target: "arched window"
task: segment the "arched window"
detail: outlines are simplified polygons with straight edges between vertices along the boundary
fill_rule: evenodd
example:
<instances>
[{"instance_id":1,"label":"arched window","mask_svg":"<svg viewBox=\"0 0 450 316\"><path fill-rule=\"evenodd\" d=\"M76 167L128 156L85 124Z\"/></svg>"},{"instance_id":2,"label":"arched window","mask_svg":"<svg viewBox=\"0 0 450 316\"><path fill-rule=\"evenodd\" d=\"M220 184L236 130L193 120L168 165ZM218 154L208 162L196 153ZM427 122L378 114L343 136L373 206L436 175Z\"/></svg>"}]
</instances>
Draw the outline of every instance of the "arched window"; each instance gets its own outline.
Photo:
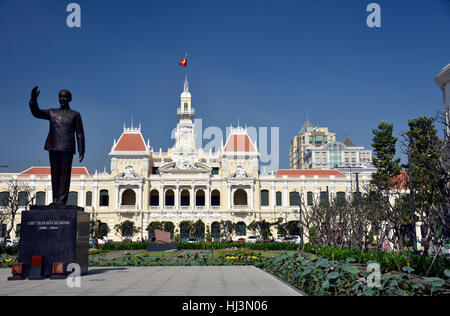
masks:
<instances>
[{"instance_id":1,"label":"arched window","mask_svg":"<svg viewBox=\"0 0 450 316\"><path fill-rule=\"evenodd\" d=\"M190 206L190 192L187 190L183 190L181 193L181 206Z\"/></svg>"},{"instance_id":2,"label":"arched window","mask_svg":"<svg viewBox=\"0 0 450 316\"><path fill-rule=\"evenodd\" d=\"M76 206L77 206L78 202L78 193L76 192L71 191L70 193L69 191L68 202L67 200L67 205Z\"/></svg>"},{"instance_id":3,"label":"arched window","mask_svg":"<svg viewBox=\"0 0 450 316\"><path fill-rule=\"evenodd\" d=\"M159 191L157 190L152 190L150 193L150 206L159 206Z\"/></svg>"},{"instance_id":4,"label":"arched window","mask_svg":"<svg viewBox=\"0 0 450 316\"><path fill-rule=\"evenodd\" d=\"M220 206L220 192L217 190L213 190L211 194L211 206Z\"/></svg>"},{"instance_id":5,"label":"arched window","mask_svg":"<svg viewBox=\"0 0 450 316\"><path fill-rule=\"evenodd\" d=\"M186 101L184 104L184 112L187 112L188 110L188 104Z\"/></svg>"},{"instance_id":6,"label":"arched window","mask_svg":"<svg viewBox=\"0 0 450 316\"><path fill-rule=\"evenodd\" d=\"M241 206L243 206L248 205L247 198L247 194L244 189L239 189L235 191L234 196L234 200L233 198L234 205Z\"/></svg>"},{"instance_id":7,"label":"arched window","mask_svg":"<svg viewBox=\"0 0 450 316\"><path fill-rule=\"evenodd\" d=\"M267 190L262 190L261 193L261 206L269 206L269 191Z\"/></svg>"},{"instance_id":8,"label":"arched window","mask_svg":"<svg viewBox=\"0 0 450 316\"><path fill-rule=\"evenodd\" d=\"M92 193L93 192L90 191L86 192L86 206L92 206Z\"/></svg>"},{"instance_id":9,"label":"arched window","mask_svg":"<svg viewBox=\"0 0 450 316\"><path fill-rule=\"evenodd\" d=\"M18 195L18 206L21 207L27 206L28 200L28 193L24 191L20 191Z\"/></svg>"},{"instance_id":10,"label":"arched window","mask_svg":"<svg viewBox=\"0 0 450 316\"><path fill-rule=\"evenodd\" d=\"M165 206L174 206L174 194L173 190L167 190L165 194Z\"/></svg>"},{"instance_id":11,"label":"arched window","mask_svg":"<svg viewBox=\"0 0 450 316\"><path fill-rule=\"evenodd\" d=\"M196 206L205 206L205 192L202 190L198 190L196 194Z\"/></svg>"},{"instance_id":12,"label":"arched window","mask_svg":"<svg viewBox=\"0 0 450 316\"><path fill-rule=\"evenodd\" d=\"M35 205L45 205L45 203L46 193L41 191L40 191L36 193Z\"/></svg>"},{"instance_id":13,"label":"arched window","mask_svg":"<svg viewBox=\"0 0 450 316\"><path fill-rule=\"evenodd\" d=\"M289 194L290 206L299 206L300 200L299 192L290 192Z\"/></svg>"},{"instance_id":14,"label":"arched window","mask_svg":"<svg viewBox=\"0 0 450 316\"><path fill-rule=\"evenodd\" d=\"M246 226L244 222L238 222L236 225L236 236L246 236Z\"/></svg>"},{"instance_id":15,"label":"arched window","mask_svg":"<svg viewBox=\"0 0 450 316\"><path fill-rule=\"evenodd\" d=\"M109 195L108 190L101 190L100 193L100 206L109 206Z\"/></svg>"},{"instance_id":16,"label":"arched window","mask_svg":"<svg viewBox=\"0 0 450 316\"><path fill-rule=\"evenodd\" d=\"M282 192L276 192L276 206L282 206Z\"/></svg>"},{"instance_id":17,"label":"arched window","mask_svg":"<svg viewBox=\"0 0 450 316\"><path fill-rule=\"evenodd\" d=\"M9 192L5 192L7 191L3 192L0 192L0 207L3 207L7 206L9 197Z\"/></svg>"},{"instance_id":18,"label":"arched window","mask_svg":"<svg viewBox=\"0 0 450 316\"><path fill-rule=\"evenodd\" d=\"M132 206L136 204L136 193L131 189L126 189L122 194L122 205Z\"/></svg>"},{"instance_id":19,"label":"arched window","mask_svg":"<svg viewBox=\"0 0 450 316\"><path fill-rule=\"evenodd\" d=\"M307 192L307 204L308 206L312 206L314 204L313 193L314 192Z\"/></svg>"}]
</instances>

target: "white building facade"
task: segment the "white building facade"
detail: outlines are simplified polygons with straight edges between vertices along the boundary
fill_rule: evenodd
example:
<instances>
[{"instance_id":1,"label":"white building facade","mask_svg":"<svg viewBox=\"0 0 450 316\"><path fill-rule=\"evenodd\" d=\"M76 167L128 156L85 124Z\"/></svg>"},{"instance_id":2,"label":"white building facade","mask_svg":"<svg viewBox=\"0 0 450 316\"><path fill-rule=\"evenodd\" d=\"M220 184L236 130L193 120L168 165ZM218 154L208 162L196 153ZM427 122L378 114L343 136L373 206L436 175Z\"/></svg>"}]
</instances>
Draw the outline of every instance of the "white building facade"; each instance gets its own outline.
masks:
<instances>
[{"instance_id":1,"label":"white building facade","mask_svg":"<svg viewBox=\"0 0 450 316\"><path fill-rule=\"evenodd\" d=\"M165 151L156 151L144 139L140 127L125 128L118 141L114 140L110 153L110 172L90 174L86 168L73 168L69 199L68 203L82 207L90 214L91 218L107 223L110 229L107 240L120 241L121 237L114 229L115 225L126 220L132 220L141 231L134 239L148 239L147 226L152 222L172 222L178 230L182 221L202 221L211 232L219 222L228 220L246 227L253 221L265 220L271 222L279 220L286 222L298 220L300 205L306 210L319 200L348 196L354 189L351 184L354 180L351 175L335 170L279 170L275 173L260 174L258 149L244 128L232 128L225 143L218 152L206 151L195 146L194 110L188 84L186 80L180 98L180 106L177 110L178 121L174 146ZM0 194L6 194L8 183L12 180L28 186L36 204L48 204L53 200L49 167L32 167L22 173L0 173ZM20 222L20 213L16 220L11 238L15 238ZM244 227L234 239L251 235ZM368 183L370 176L361 179L361 186ZM20 211L26 211L23 205Z\"/></svg>"}]
</instances>

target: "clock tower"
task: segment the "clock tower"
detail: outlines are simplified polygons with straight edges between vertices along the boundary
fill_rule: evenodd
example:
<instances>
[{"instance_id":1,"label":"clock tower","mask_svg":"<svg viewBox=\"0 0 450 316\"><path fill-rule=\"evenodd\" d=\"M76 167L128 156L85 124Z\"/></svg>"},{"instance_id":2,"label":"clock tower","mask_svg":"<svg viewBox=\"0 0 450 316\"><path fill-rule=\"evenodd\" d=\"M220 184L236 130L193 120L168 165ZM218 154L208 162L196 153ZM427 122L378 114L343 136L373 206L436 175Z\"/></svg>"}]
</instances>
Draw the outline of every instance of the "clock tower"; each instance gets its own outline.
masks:
<instances>
[{"instance_id":1,"label":"clock tower","mask_svg":"<svg viewBox=\"0 0 450 316\"><path fill-rule=\"evenodd\" d=\"M186 77L184 84L184 89L180 96L180 106L177 110L177 115L179 119L175 135L176 141L175 147L173 148L174 154L178 156L180 155L186 158L193 158L193 156L196 156L195 137L195 126L193 122L195 115L195 110L192 106L191 99L191 95L189 91L189 84Z\"/></svg>"}]
</instances>

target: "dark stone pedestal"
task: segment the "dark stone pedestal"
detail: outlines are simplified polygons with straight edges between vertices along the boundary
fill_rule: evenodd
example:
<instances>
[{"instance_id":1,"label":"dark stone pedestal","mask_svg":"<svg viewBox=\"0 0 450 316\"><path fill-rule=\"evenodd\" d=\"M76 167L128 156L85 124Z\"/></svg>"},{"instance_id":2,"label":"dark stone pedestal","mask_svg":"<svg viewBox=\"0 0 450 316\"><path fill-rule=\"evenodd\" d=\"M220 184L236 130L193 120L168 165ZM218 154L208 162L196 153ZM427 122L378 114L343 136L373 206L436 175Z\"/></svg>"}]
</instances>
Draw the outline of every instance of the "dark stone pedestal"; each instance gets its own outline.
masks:
<instances>
[{"instance_id":1,"label":"dark stone pedestal","mask_svg":"<svg viewBox=\"0 0 450 316\"><path fill-rule=\"evenodd\" d=\"M75 206L31 206L30 211L22 211L19 258L19 262L25 264L24 275L30 276L32 256L42 256L43 272L43 277L50 277L52 274L52 265L56 262L64 262L64 270L71 263L77 263L80 267L82 275L88 273L88 265L90 217L83 209Z\"/></svg>"},{"instance_id":2,"label":"dark stone pedestal","mask_svg":"<svg viewBox=\"0 0 450 316\"><path fill-rule=\"evenodd\" d=\"M165 251L174 250L178 250L178 247L176 243L171 243L173 244L148 244L145 250L150 252L153 251Z\"/></svg>"}]
</instances>

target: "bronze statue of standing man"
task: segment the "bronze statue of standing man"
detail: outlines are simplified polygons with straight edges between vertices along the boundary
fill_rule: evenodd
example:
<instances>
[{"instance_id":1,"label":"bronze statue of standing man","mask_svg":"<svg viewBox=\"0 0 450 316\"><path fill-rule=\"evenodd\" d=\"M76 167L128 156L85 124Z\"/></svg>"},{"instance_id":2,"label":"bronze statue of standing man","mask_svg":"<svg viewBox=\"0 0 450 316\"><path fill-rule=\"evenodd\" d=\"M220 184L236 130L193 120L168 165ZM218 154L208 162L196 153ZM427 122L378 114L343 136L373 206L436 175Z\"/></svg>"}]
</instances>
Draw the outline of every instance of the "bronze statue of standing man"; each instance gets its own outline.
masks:
<instances>
[{"instance_id":1,"label":"bronze statue of standing man","mask_svg":"<svg viewBox=\"0 0 450 316\"><path fill-rule=\"evenodd\" d=\"M72 100L72 96L69 90L63 90L59 92L59 97L60 109L55 109L41 110L38 105L37 99L40 93L37 86L31 91L31 99L29 102L31 112L35 118L50 120L50 128L44 149L49 151L50 162L51 166L51 175L53 195L53 203L49 204L58 206L66 205L68 198L70 185L73 156L75 153L75 134L77 140L79 156L79 161L82 162L84 158L85 148L85 140L81 114L69 108L69 104Z\"/></svg>"}]
</instances>

